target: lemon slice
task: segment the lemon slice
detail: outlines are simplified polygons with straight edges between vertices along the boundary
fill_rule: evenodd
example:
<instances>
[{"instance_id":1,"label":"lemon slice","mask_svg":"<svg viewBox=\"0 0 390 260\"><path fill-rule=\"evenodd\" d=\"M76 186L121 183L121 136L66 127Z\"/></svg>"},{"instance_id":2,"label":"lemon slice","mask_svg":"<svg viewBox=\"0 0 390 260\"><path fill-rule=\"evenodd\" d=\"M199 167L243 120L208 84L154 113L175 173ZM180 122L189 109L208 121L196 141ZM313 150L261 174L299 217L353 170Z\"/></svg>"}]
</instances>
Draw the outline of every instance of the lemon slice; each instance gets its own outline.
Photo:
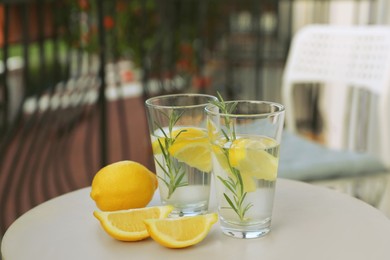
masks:
<instances>
[{"instance_id":1,"label":"lemon slice","mask_svg":"<svg viewBox=\"0 0 390 260\"><path fill-rule=\"evenodd\" d=\"M180 128L172 132L172 136L175 140L173 144L168 148L169 153L175 158L181 162L185 163L192 167L196 168L201 171L206 172L210 172L212 168L211 157L211 150L209 142L208 135L205 130L200 129L196 128ZM165 149L165 142L164 138L160 138L152 143L153 150L155 154L161 153L161 146Z\"/></svg>"},{"instance_id":2,"label":"lemon slice","mask_svg":"<svg viewBox=\"0 0 390 260\"><path fill-rule=\"evenodd\" d=\"M266 139L255 139L242 138L234 140L229 150L229 159L231 166L239 170L242 175L248 175L256 179L262 179L271 181L276 179L277 176L278 160L276 157L268 153L265 149L271 149L277 146L276 142Z\"/></svg>"},{"instance_id":3,"label":"lemon slice","mask_svg":"<svg viewBox=\"0 0 390 260\"><path fill-rule=\"evenodd\" d=\"M217 140L218 134L218 130L215 124L212 120L208 120L207 123L207 129L209 140L213 141Z\"/></svg>"},{"instance_id":4,"label":"lemon slice","mask_svg":"<svg viewBox=\"0 0 390 260\"><path fill-rule=\"evenodd\" d=\"M144 221L148 231L153 240L166 247L171 248L182 248L194 245L200 242L206 237L210 230L212 225L217 222L217 215L218 214L214 213L204 215L166 219L148 219Z\"/></svg>"},{"instance_id":5,"label":"lemon slice","mask_svg":"<svg viewBox=\"0 0 390 260\"><path fill-rule=\"evenodd\" d=\"M226 172L230 172L229 162L227 157L225 154L223 149L220 144L216 145L214 145L216 144L212 145L212 151L215 158L218 162L221 168L225 170Z\"/></svg>"},{"instance_id":6,"label":"lemon slice","mask_svg":"<svg viewBox=\"0 0 390 260\"><path fill-rule=\"evenodd\" d=\"M172 131L171 137L172 139L176 139L176 142L186 141L189 142L193 141L207 137L205 130L202 130L197 128L193 128L189 127L191 128L179 128L175 130ZM165 137L160 137L152 142L153 153L157 154L161 153L161 144L164 150L165 146ZM169 135L168 129L165 129L165 134Z\"/></svg>"},{"instance_id":7,"label":"lemon slice","mask_svg":"<svg viewBox=\"0 0 390 260\"><path fill-rule=\"evenodd\" d=\"M210 146L208 142L199 141L201 142L194 143L178 142L174 144L174 145L170 147L169 151L172 155L174 157L178 160L187 164L192 167L196 168L203 172L210 172L212 168Z\"/></svg>"},{"instance_id":8,"label":"lemon slice","mask_svg":"<svg viewBox=\"0 0 390 260\"><path fill-rule=\"evenodd\" d=\"M169 205L166 206L160 206L126 210L112 211L94 211L94 215L100 222L103 228L109 235L118 240L125 241L136 241L144 239L150 236L147 231L143 220L148 219L157 219L166 218L173 209L173 207Z\"/></svg>"}]
</instances>

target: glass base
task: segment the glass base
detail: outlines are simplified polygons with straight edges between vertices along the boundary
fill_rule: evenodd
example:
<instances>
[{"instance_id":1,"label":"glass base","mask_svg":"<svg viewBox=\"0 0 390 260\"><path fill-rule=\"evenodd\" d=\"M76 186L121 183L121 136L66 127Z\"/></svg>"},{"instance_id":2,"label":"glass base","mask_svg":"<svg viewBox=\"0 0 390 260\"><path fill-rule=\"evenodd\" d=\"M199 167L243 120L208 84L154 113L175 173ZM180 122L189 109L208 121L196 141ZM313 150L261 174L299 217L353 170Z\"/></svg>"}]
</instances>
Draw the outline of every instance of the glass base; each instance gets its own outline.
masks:
<instances>
[{"instance_id":1,"label":"glass base","mask_svg":"<svg viewBox=\"0 0 390 260\"><path fill-rule=\"evenodd\" d=\"M271 230L270 225L270 221L266 223L259 225L244 226L227 223L221 220L220 222L221 224L221 229L224 234L229 236L231 237L245 239L259 238L264 236L270 232Z\"/></svg>"},{"instance_id":2,"label":"glass base","mask_svg":"<svg viewBox=\"0 0 390 260\"><path fill-rule=\"evenodd\" d=\"M173 218L174 217L193 216L205 214L208 212L208 205L204 205L203 203L203 205L199 207L181 208L177 208L175 207L169 215L169 217Z\"/></svg>"}]
</instances>

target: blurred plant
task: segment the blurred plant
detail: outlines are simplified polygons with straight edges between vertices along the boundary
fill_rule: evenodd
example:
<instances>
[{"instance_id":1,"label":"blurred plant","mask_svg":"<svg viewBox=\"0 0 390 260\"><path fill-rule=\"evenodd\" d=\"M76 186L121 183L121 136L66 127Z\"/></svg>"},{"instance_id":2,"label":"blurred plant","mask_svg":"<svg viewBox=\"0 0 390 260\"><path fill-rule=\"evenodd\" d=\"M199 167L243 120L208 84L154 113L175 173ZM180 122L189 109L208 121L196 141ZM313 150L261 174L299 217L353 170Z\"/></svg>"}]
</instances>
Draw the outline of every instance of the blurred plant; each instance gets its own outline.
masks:
<instances>
[{"instance_id":1,"label":"blurred plant","mask_svg":"<svg viewBox=\"0 0 390 260\"><path fill-rule=\"evenodd\" d=\"M67 41L73 48L79 48L92 53L98 53L100 49L98 38L99 34L99 21L103 23L105 42L105 52L107 57L112 60L123 59L131 60L137 67L148 68L151 77L156 76L166 78L171 78L175 75L201 75L200 67L202 63L202 58L205 48L211 49L214 39L218 39L214 31L219 16L214 13L217 9L213 1L202 2L197 1L165 0L102 0L104 13L102 17L98 17L97 6L97 0L68 0L69 22L66 29L71 36ZM207 4L207 14L201 12L201 6ZM196 80L198 85L208 85L203 81Z\"/></svg>"},{"instance_id":2,"label":"blurred plant","mask_svg":"<svg viewBox=\"0 0 390 260\"><path fill-rule=\"evenodd\" d=\"M152 0L121 0L115 1L103 0L103 5L104 13L103 17L98 17L97 6L96 1L90 0L68 0L68 9L70 12L68 28L65 28L71 32L71 37L67 40L73 48L81 48L89 52L99 52L98 37L99 19L102 19L105 38L107 45L106 54L114 58L121 57L129 57L138 65L142 64L143 56L150 51L156 45L158 27L160 23L159 11L156 1Z\"/></svg>"}]
</instances>

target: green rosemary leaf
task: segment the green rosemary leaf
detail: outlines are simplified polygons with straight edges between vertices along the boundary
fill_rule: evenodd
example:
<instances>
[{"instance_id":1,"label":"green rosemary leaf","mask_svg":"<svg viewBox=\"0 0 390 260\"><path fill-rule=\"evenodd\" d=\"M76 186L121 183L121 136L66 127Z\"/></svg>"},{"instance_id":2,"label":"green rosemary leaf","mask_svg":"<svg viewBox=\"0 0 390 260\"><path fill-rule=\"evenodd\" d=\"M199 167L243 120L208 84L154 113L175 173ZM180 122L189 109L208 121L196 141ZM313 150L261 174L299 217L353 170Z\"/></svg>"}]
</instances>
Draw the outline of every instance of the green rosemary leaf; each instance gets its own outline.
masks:
<instances>
[{"instance_id":1,"label":"green rosemary leaf","mask_svg":"<svg viewBox=\"0 0 390 260\"><path fill-rule=\"evenodd\" d=\"M175 126L176 124L182 116L184 112L184 111L178 114L177 114L175 110L174 110L172 114L174 114L173 118L172 119L172 126Z\"/></svg>"},{"instance_id":2,"label":"green rosemary leaf","mask_svg":"<svg viewBox=\"0 0 390 260\"><path fill-rule=\"evenodd\" d=\"M163 116L165 116L168 120L168 134L156 121L155 123L158 128L161 132L164 137L164 143L159 139L157 139L160 147L164 162L166 163L161 162L155 158L155 160L160 168L161 168L166 178L164 178L161 176L159 177L168 188L168 199L178 187L187 186L188 183L182 181L185 173L181 168L181 164L176 164L173 158L169 152L170 148L176 140L176 138L183 132L187 130L183 130L178 133L173 138L173 131L174 127L179 120L183 113L176 113L174 110L170 115L170 116L166 113L162 112Z\"/></svg>"},{"instance_id":3,"label":"green rosemary leaf","mask_svg":"<svg viewBox=\"0 0 390 260\"><path fill-rule=\"evenodd\" d=\"M157 160L155 158L155 160L161 169L164 173L164 175L168 176L168 178L171 178L170 172L166 170L164 166Z\"/></svg>"},{"instance_id":4,"label":"green rosemary leaf","mask_svg":"<svg viewBox=\"0 0 390 260\"><path fill-rule=\"evenodd\" d=\"M165 158L165 150L163 145L162 144L160 139L157 139L157 140L159 144L160 149L162 152ZM165 140L165 146L167 144Z\"/></svg>"},{"instance_id":5,"label":"green rosemary leaf","mask_svg":"<svg viewBox=\"0 0 390 260\"><path fill-rule=\"evenodd\" d=\"M175 176L179 175L182 171L182 169L181 164L178 164L172 163L171 167L174 167L172 168L176 174Z\"/></svg>"},{"instance_id":6,"label":"green rosemary leaf","mask_svg":"<svg viewBox=\"0 0 390 260\"><path fill-rule=\"evenodd\" d=\"M161 163L155 158L155 161L164 172L164 173L168 173Z\"/></svg>"},{"instance_id":7,"label":"green rosemary leaf","mask_svg":"<svg viewBox=\"0 0 390 260\"><path fill-rule=\"evenodd\" d=\"M181 182L184 176L185 176L185 172L182 172L177 178L175 182L175 186L177 186L181 185Z\"/></svg>"},{"instance_id":8,"label":"green rosemary leaf","mask_svg":"<svg viewBox=\"0 0 390 260\"><path fill-rule=\"evenodd\" d=\"M235 103L232 103L228 110L228 114L232 114L233 110L234 112L238 104L238 102L233 102Z\"/></svg>"},{"instance_id":9,"label":"green rosemary leaf","mask_svg":"<svg viewBox=\"0 0 390 260\"><path fill-rule=\"evenodd\" d=\"M175 187L179 188L177 187L183 187L188 185L188 182L183 182L179 184Z\"/></svg>"},{"instance_id":10,"label":"green rosemary leaf","mask_svg":"<svg viewBox=\"0 0 390 260\"><path fill-rule=\"evenodd\" d=\"M237 139L236 134L235 127L233 124L232 128L233 126L232 136L233 140L236 140Z\"/></svg>"},{"instance_id":11,"label":"green rosemary leaf","mask_svg":"<svg viewBox=\"0 0 390 260\"><path fill-rule=\"evenodd\" d=\"M224 193L224 196L226 200L234 211L237 213L239 211L237 209L229 197Z\"/></svg>"},{"instance_id":12,"label":"green rosemary leaf","mask_svg":"<svg viewBox=\"0 0 390 260\"><path fill-rule=\"evenodd\" d=\"M243 203L247 194L247 193L246 191L240 199L239 204L239 205L243 205Z\"/></svg>"},{"instance_id":13,"label":"green rosemary leaf","mask_svg":"<svg viewBox=\"0 0 390 260\"><path fill-rule=\"evenodd\" d=\"M181 129L173 139L172 144L174 144L174 143L178 137L179 137L181 133L186 132L188 131L185 129L182 130Z\"/></svg>"},{"instance_id":14,"label":"green rosemary leaf","mask_svg":"<svg viewBox=\"0 0 390 260\"><path fill-rule=\"evenodd\" d=\"M227 181L222 178L223 177L217 176L218 179L223 183L225 187L229 189L234 195L236 191L235 190L234 185L233 185Z\"/></svg>"},{"instance_id":15,"label":"green rosemary leaf","mask_svg":"<svg viewBox=\"0 0 390 260\"><path fill-rule=\"evenodd\" d=\"M224 101L220 93L218 91L217 93L217 97L219 101L223 102Z\"/></svg>"},{"instance_id":16,"label":"green rosemary leaf","mask_svg":"<svg viewBox=\"0 0 390 260\"><path fill-rule=\"evenodd\" d=\"M249 203L244 207L246 197L247 193L244 190L244 185L243 180L241 174L239 170L231 166L228 149L223 149L224 154L230 170L233 176L229 176L225 179L219 176L217 177L227 189L234 195L231 197L224 193L224 197L228 203L242 221L245 219L245 215L247 212L253 205ZM232 102L226 103L219 92L217 92L217 96L218 100L210 102L218 108L221 114L223 114L224 124L224 129L220 129L225 138L228 142L232 142L237 139L235 124L235 121L232 120L230 116L232 114L237 110L238 102Z\"/></svg>"},{"instance_id":17,"label":"green rosemary leaf","mask_svg":"<svg viewBox=\"0 0 390 260\"><path fill-rule=\"evenodd\" d=\"M156 124L158 128L162 133L166 139L169 138L166 134L162 127L156 122L154 123Z\"/></svg>"},{"instance_id":18,"label":"green rosemary leaf","mask_svg":"<svg viewBox=\"0 0 390 260\"><path fill-rule=\"evenodd\" d=\"M229 140L230 139L228 135L225 131L226 130L221 129L221 131L226 139L227 140Z\"/></svg>"},{"instance_id":19,"label":"green rosemary leaf","mask_svg":"<svg viewBox=\"0 0 390 260\"><path fill-rule=\"evenodd\" d=\"M163 178L159 176L156 176L161 180L168 186L169 186L169 183Z\"/></svg>"},{"instance_id":20,"label":"green rosemary leaf","mask_svg":"<svg viewBox=\"0 0 390 260\"><path fill-rule=\"evenodd\" d=\"M175 111L174 109L169 117L168 115L169 123L169 133L171 134L172 132L174 127L179 120L183 114L185 112L177 113L176 109Z\"/></svg>"},{"instance_id":21,"label":"green rosemary leaf","mask_svg":"<svg viewBox=\"0 0 390 260\"><path fill-rule=\"evenodd\" d=\"M236 196L233 196L234 201L236 206L237 206L237 209L240 209L241 206L239 202L240 199Z\"/></svg>"},{"instance_id":22,"label":"green rosemary leaf","mask_svg":"<svg viewBox=\"0 0 390 260\"><path fill-rule=\"evenodd\" d=\"M245 215L249 209L254 205L250 203L248 204L247 205L244 209L242 213L243 216L245 216Z\"/></svg>"},{"instance_id":23,"label":"green rosemary leaf","mask_svg":"<svg viewBox=\"0 0 390 260\"><path fill-rule=\"evenodd\" d=\"M236 194L236 188L234 188L238 185L236 183L232 178L228 177L228 179L226 181L229 186L233 189L233 193Z\"/></svg>"},{"instance_id":24,"label":"green rosemary leaf","mask_svg":"<svg viewBox=\"0 0 390 260\"><path fill-rule=\"evenodd\" d=\"M235 176L237 177L238 182L239 186L238 184L240 191L240 193L243 194L244 187L242 177L240 171L234 168L232 168Z\"/></svg>"}]
</instances>

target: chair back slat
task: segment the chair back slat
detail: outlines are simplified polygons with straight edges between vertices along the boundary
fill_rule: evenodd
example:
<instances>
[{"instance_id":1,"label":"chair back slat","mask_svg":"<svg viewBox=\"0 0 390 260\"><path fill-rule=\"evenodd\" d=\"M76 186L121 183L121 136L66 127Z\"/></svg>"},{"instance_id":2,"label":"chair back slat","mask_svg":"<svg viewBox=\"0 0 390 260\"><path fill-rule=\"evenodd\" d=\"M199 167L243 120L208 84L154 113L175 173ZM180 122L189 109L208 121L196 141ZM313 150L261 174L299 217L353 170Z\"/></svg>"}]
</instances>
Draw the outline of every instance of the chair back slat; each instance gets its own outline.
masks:
<instances>
[{"instance_id":1,"label":"chair back slat","mask_svg":"<svg viewBox=\"0 0 390 260\"><path fill-rule=\"evenodd\" d=\"M293 131L297 131L296 119L297 115L294 109L294 101L292 97L293 89L303 83L321 83L323 91L331 91L341 97L345 97L340 108L345 108L347 112L339 110L337 114L345 113L344 120L346 127L343 140L348 148L359 149L363 146L370 148L372 153L381 155L385 164L390 165L390 118L388 117L390 98L390 27L384 26L360 26L310 25L300 30L293 39L284 74L282 91L283 99L286 105L286 123L288 128ZM323 110L329 112L331 108L339 104L324 101ZM353 92L349 92L349 88L358 88ZM372 142L376 143L376 148L368 144ZM362 142L363 135L367 139L366 143ZM375 131L371 125L375 125ZM349 108L350 104L354 106Z\"/></svg>"}]
</instances>

